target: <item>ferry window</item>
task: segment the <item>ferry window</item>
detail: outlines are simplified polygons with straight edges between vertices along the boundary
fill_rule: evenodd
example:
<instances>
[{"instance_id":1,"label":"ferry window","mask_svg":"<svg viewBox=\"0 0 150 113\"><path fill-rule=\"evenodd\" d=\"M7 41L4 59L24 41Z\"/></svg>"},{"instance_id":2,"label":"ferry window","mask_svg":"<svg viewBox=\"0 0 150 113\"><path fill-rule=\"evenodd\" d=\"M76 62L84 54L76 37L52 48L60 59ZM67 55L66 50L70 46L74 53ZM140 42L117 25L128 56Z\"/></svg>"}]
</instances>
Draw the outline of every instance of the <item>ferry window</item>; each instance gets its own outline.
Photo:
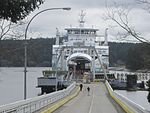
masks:
<instances>
[{"instance_id":1,"label":"ferry window","mask_svg":"<svg viewBox=\"0 0 150 113\"><path fill-rule=\"evenodd\" d=\"M72 31L68 30L68 34L72 33L70 32Z\"/></svg>"},{"instance_id":2,"label":"ferry window","mask_svg":"<svg viewBox=\"0 0 150 113\"><path fill-rule=\"evenodd\" d=\"M75 34L79 34L79 30L77 30L76 29Z\"/></svg>"},{"instance_id":3,"label":"ferry window","mask_svg":"<svg viewBox=\"0 0 150 113\"><path fill-rule=\"evenodd\" d=\"M81 30L81 34L84 34L84 32L85 31Z\"/></svg>"},{"instance_id":4,"label":"ferry window","mask_svg":"<svg viewBox=\"0 0 150 113\"><path fill-rule=\"evenodd\" d=\"M68 30L68 34L73 34L73 31L72 30Z\"/></svg>"}]
</instances>

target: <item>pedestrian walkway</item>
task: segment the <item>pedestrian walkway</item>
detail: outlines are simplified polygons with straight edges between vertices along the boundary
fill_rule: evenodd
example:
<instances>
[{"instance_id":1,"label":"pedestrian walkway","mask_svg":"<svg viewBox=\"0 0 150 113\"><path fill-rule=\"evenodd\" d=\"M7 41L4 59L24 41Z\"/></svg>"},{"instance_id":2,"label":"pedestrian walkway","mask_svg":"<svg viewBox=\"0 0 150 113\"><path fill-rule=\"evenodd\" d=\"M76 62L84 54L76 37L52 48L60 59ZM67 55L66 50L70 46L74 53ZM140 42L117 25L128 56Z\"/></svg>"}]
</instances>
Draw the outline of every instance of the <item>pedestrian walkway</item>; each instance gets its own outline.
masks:
<instances>
[{"instance_id":1,"label":"pedestrian walkway","mask_svg":"<svg viewBox=\"0 0 150 113\"><path fill-rule=\"evenodd\" d=\"M104 84L102 83L98 84L85 84L83 85L83 89L76 98L75 98L54 112L55 113L124 113L124 112L120 107L120 106L115 103L111 98L109 95L107 90ZM88 95L87 87L90 87L90 94Z\"/></svg>"}]
</instances>

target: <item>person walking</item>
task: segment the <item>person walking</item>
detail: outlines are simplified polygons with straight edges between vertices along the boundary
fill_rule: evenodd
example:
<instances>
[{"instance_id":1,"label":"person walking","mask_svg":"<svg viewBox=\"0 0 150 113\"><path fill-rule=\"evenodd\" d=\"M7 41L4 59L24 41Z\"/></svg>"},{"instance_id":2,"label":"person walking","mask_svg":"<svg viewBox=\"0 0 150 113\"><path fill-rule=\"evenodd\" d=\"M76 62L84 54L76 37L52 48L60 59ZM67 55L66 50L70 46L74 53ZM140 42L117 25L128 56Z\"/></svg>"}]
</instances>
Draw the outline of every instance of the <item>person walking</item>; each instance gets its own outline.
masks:
<instances>
[{"instance_id":1,"label":"person walking","mask_svg":"<svg viewBox=\"0 0 150 113\"><path fill-rule=\"evenodd\" d=\"M88 95L89 97L90 93L90 87L87 87Z\"/></svg>"},{"instance_id":2,"label":"person walking","mask_svg":"<svg viewBox=\"0 0 150 113\"><path fill-rule=\"evenodd\" d=\"M80 84L80 91L82 91L83 86L84 85Z\"/></svg>"}]
</instances>

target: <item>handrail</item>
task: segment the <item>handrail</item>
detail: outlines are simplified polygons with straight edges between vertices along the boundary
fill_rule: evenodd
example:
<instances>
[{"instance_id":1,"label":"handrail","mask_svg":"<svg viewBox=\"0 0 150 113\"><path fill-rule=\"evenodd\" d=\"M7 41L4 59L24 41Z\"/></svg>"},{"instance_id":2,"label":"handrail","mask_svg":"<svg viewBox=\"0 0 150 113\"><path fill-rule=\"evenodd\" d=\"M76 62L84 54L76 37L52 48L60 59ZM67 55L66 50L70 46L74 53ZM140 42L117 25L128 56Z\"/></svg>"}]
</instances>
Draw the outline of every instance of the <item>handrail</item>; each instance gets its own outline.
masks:
<instances>
[{"instance_id":1,"label":"handrail","mask_svg":"<svg viewBox=\"0 0 150 113\"><path fill-rule=\"evenodd\" d=\"M135 111L138 111L138 113L140 112L143 113L148 113L148 111L143 107L138 104L137 104L126 97L116 92L114 92L115 95L127 104L133 108L137 110Z\"/></svg>"},{"instance_id":2,"label":"handrail","mask_svg":"<svg viewBox=\"0 0 150 113\"><path fill-rule=\"evenodd\" d=\"M75 81L74 84L73 82L70 86L69 85L66 89L55 92L48 94L47 94L40 96L24 100L19 101L5 105L0 106L0 113L15 113L13 112L18 113L31 113L41 109L44 107L45 107L63 98L70 94L71 90L72 92L76 85Z\"/></svg>"},{"instance_id":3,"label":"handrail","mask_svg":"<svg viewBox=\"0 0 150 113\"><path fill-rule=\"evenodd\" d=\"M108 91L110 95L123 109L128 113L137 113L135 112L140 113L148 113L148 111L139 105L126 98L122 95L114 91L113 90L110 85L108 81L106 79L106 84Z\"/></svg>"}]
</instances>

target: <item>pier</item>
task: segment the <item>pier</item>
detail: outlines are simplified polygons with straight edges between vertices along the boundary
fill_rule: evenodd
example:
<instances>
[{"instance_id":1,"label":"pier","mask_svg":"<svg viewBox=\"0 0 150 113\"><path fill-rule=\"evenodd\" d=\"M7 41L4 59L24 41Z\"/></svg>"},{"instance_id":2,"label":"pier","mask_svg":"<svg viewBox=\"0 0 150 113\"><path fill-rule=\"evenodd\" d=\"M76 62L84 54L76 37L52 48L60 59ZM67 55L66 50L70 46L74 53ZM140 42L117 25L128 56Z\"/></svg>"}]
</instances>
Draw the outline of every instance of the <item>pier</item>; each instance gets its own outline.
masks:
<instances>
[{"instance_id":1,"label":"pier","mask_svg":"<svg viewBox=\"0 0 150 113\"><path fill-rule=\"evenodd\" d=\"M108 82L107 81L104 83L105 82L87 84L83 84L83 89L81 92L79 89L79 84L73 83L67 88L66 89L36 97L29 99L16 102L1 106L0 107L0 113L53 113L76 113L80 112L85 113L98 113L96 112L105 113L149 113L145 109L130 101L119 94L113 91ZM88 87L90 87L90 92L88 95L87 88Z\"/></svg>"},{"instance_id":2,"label":"pier","mask_svg":"<svg viewBox=\"0 0 150 113\"><path fill-rule=\"evenodd\" d=\"M121 107L116 104L109 95L109 94L104 84L102 83L94 84L95 83L91 84L84 84L83 89L84 90L80 92L78 96L60 108L53 113L76 113L80 112L85 113L125 113L121 108ZM89 95L88 96L87 87L90 87L91 90Z\"/></svg>"}]
</instances>

